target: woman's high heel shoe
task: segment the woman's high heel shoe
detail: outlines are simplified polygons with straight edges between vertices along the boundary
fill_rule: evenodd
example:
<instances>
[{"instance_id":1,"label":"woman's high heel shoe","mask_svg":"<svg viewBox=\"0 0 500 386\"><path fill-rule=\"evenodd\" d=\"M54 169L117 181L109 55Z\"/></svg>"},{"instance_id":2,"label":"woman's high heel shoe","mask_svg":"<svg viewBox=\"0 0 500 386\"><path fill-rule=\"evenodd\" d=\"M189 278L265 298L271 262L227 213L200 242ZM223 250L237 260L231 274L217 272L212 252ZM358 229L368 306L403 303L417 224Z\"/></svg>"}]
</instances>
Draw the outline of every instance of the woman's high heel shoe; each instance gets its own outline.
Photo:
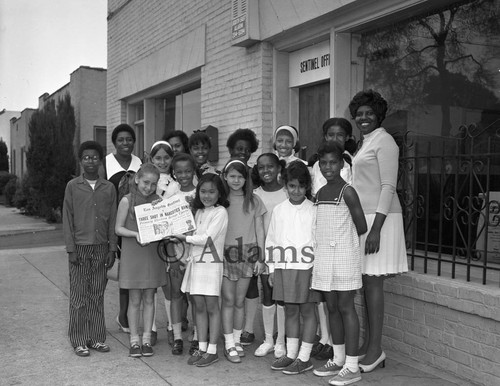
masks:
<instances>
[{"instance_id":1,"label":"woman's high heel shoe","mask_svg":"<svg viewBox=\"0 0 500 386\"><path fill-rule=\"evenodd\" d=\"M384 351L383 350L379 358L373 363L369 365L364 365L360 363L359 364L360 371L363 373L367 373L373 371L376 367L380 366L379 367L383 368L385 367L385 363L386 355Z\"/></svg>"}]
</instances>

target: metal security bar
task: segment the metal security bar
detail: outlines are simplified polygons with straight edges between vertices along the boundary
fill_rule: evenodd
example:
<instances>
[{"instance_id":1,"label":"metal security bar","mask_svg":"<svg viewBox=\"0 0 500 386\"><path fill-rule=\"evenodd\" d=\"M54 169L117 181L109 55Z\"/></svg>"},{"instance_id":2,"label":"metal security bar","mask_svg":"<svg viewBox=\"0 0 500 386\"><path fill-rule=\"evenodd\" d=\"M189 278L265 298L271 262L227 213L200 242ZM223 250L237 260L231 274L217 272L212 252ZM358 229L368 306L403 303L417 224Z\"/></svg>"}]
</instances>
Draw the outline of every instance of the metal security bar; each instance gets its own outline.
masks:
<instances>
[{"instance_id":1,"label":"metal security bar","mask_svg":"<svg viewBox=\"0 0 500 386\"><path fill-rule=\"evenodd\" d=\"M407 249L410 260L410 269L445 276L500 286L500 119L483 128L473 125L459 127L457 136L448 138L423 136L408 132L402 137L396 139L400 147L400 160L398 192L403 208Z\"/></svg>"}]
</instances>

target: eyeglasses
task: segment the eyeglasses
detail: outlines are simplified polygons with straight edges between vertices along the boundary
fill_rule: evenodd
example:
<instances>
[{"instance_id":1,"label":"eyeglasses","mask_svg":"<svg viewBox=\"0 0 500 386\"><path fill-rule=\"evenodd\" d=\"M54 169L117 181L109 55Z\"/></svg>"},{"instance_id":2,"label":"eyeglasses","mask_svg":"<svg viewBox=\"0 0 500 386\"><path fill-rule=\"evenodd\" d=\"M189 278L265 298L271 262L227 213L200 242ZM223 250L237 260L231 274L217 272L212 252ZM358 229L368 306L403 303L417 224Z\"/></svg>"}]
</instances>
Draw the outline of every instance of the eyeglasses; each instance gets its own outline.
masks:
<instances>
[{"instance_id":1,"label":"eyeglasses","mask_svg":"<svg viewBox=\"0 0 500 386\"><path fill-rule=\"evenodd\" d=\"M82 161L85 162L95 162L100 161L100 157L98 156L92 156L86 155L82 157Z\"/></svg>"}]
</instances>

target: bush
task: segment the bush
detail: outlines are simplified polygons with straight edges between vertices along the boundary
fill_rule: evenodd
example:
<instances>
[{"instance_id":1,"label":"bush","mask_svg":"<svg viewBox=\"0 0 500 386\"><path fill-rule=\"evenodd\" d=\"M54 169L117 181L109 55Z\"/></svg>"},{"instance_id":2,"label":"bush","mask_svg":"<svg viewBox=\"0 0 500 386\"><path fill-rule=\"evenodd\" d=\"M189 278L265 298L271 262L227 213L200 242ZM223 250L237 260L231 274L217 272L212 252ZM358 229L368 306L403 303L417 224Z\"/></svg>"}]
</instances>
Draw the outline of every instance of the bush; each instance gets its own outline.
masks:
<instances>
[{"instance_id":1,"label":"bush","mask_svg":"<svg viewBox=\"0 0 500 386\"><path fill-rule=\"evenodd\" d=\"M30 145L26 154L27 167L29 178L23 180L21 187L16 194L16 206L28 214L43 217L50 221L57 221L61 218L59 213L62 206L66 184L75 175L76 160L74 154L73 142L76 124L74 110L69 93L57 102L57 108L54 100L47 102L42 109L34 112L29 122L29 139Z\"/></svg>"},{"instance_id":2,"label":"bush","mask_svg":"<svg viewBox=\"0 0 500 386\"><path fill-rule=\"evenodd\" d=\"M0 171L0 194L2 194L4 190L5 187L10 180L15 179L13 180L17 179L17 176L13 174L4 171Z\"/></svg>"},{"instance_id":3,"label":"bush","mask_svg":"<svg viewBox=\"0 0 500 386\"><path fill-rule=\"evenodd\" d=\"M12 178L8 181L3 190L3 193L5 197L5 201L7 206L13 206L14 204L14 198L18 185L17 176L13 176L16 178Z\"/></svg>"},{"instance_id":4,"label":"bush","mask_svg":"<svg viewBox=\"0 0 500 386\"><path fill-rule=\"evenodd\" d=\"M26 174L22 180L17 186L13 201L15 207L27 214L34 214L33 205L32 203L28 202L29 201L31 186L31 182L28 176Z\"/></svg>"}]
</instances>

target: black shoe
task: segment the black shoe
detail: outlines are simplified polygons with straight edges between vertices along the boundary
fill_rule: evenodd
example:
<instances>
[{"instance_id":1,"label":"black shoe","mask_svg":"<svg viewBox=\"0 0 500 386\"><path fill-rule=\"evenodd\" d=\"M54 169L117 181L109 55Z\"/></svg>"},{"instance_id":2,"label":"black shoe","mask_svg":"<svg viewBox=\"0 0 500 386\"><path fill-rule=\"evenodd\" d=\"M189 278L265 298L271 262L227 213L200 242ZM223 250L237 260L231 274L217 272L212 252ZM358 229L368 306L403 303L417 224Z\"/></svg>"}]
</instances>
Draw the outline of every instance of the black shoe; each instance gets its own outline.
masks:
<instances>
[{"instance_id":1,"label":"black shoe","mask_svg":"<svg viewBox=\"0 0 500 386\"><path fill-rule=\"evenodd\" d=\"M310 356L315 358L322 350L324 346L322 343L318 342L318 343L313 344L313 348L312 348Z\"/></svg>"},{"instance_id":2,"label":"black shoe","mask_svg":"<svg viewBox=\"0 0 500 386\"><path fill-rule=\"evenodd\" d=\"M248 331L243 331L241 335L240 342L243 346L249 345L253 343L255 339L255 337L254 333L246 332Z\"/></svg>"},{"instance_id":3,"label":"black shoe","mask_svg":"<svg viewBox=\"0 0 500 386\"><path fill-rule=\"evenodd\" d=\"M174 340L174 342L172 350L172 354L175 355L182 355L183 351L183 340L181 339L176 339L178 340Z\"/></svg>"},{"instance_id":4,"label":"black shoe","mask_svg":"<svg viewBox=\"0 0 500 386\"><path fill-rule=\"evenodd\" d=\"M192 340L191 343L189 351L190 356L191 355L193 355L195 351L199 350L199 341L197 340Z\"/></svg>"},{"instance_id":5,"label":"black shoe","mask_svg":"<svg viewBox=\"0 0 500 386\"><path fill-rule=\"evenodd\" d=\"M148 343L144 343L144 345L142 347L142 356L147 357L149 357L153 355L153 350L150 344Z\"/></svg>"},{"instance_id":6,"label":"black shoe","mask_svg":"<svg viewBox=\"0 0 500 386\"><path fill-rule=\"evenodd\" d=\"M327 344L325 344L320 352L313 357L319 360L325 360L332 359L333 357L333 348L331 345Z\"/></svg>"},{"instance_id":7,"label":"black shoe","mask_svg":"<svg viewBox=\"0 0 500 386\"><path fill-rule=\"evenodd\" d=\"M140 346L136 343L132 344L129 351L129 356L132 357L137 358L142 356L142 351Z\"/></svg>"}]
</instances>

